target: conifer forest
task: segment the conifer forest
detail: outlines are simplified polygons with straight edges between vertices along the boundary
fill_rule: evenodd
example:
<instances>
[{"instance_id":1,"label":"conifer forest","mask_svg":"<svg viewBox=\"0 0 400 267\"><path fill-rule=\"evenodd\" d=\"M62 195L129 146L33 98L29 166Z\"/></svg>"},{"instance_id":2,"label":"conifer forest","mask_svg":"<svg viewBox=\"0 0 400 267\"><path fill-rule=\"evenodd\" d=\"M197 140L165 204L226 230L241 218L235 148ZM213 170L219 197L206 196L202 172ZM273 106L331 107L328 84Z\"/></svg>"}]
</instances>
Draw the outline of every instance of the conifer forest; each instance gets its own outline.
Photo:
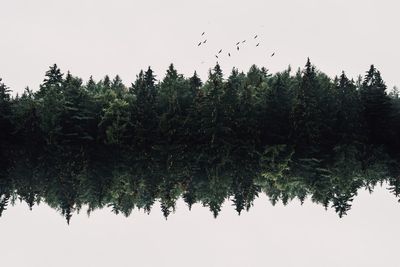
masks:
<instances>
[{"instance_id":1,"label":"conifer forest","mask_svg":"<svg viewBox=\"0 0 400 267\"><path fill-rule=\"evenodd\" d=\"M87 81L62 70L55 64L49 68L39 88L26 88L23 94L13 94L5 81L0 80L0 216L4 216L16 201L25 202L31 209L42 202L59 211L69 223L73 214L83 209L88 213L108 206L115 213L128 216L140 210L150 212L156 204L166 218L175 211L177 200L183 199L189 209L196 203L208 208L216 218L226 200L239 214L250 209L255 199L262 194L267 195L273 205L279 201L285 204L295 199L302 202L307 198L334 211L341 217L349 212L359 189L366 188L372 192L375 186L385 183L389 192L400 197L400 101L398 88L387 88L379 70L372 65L366 72L354 79L346 76L344 72L335 77L328 77L308 60L303 68L295 71L290 68L274 74L254 65L245 73L234 68L230 73L223 73L218 63L210 69L207 80L202 81L196 72L190 77L185 77L171 64L164 74L155 74L151 68L141 71L131 85L124 84L119 76L112 77L106 76L98 81L91 78Z\"/></svg>"}]
</instances>

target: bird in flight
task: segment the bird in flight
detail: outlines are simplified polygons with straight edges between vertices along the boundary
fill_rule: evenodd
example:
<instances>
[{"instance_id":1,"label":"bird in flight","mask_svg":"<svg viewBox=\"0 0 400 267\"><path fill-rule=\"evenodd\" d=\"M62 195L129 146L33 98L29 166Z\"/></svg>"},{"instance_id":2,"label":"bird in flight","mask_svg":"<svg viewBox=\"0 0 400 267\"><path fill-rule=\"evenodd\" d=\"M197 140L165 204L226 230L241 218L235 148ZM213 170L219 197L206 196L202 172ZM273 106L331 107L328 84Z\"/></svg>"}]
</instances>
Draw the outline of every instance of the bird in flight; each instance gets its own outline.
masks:
<instances>
[{"instance_id":1,"label":"bird in flight","mask_svg":"<svg viewBox=\"0 0 400 267\"><path fill-rule=\"evenodd\" d=\"M274 51L271 55L272 58L275 54L275 53Z\"/></svg>"},{"instance_id":2,"label":"bird in flight","mask_svg":"<svg viewBox=\"0 0 400 267\"><path fill-rule=\"evenodd\" d=\"M198 45L199 46L203 43L201 42L199 42Z\"/></svg>"},{"instance_id":3,"label":"bird in flight","mask_svg":"<svg viewBox=\"0 0 400 267\"><path fill-rule=\"evenodd\" d=\"M240 42L238 42L237 41L236 46L240 44Z\"/></svg>"},{"instance_id":4,"label":"bird in flight","mask_svg":"<svg viewBox=\"0 0 400 267\"><path fill-rule=\"evenodd\" d=\"M218 53L219 55L222 51L222 50L221 48Z\"/></svg>"},{"instance_id":5,"label":"bird in flight","mask_svg":"<svg viewBox=\"0 0 400 267\"><path fill-rule=\"evenodd\" d=\"M237 46L237 50L239 50L239 46Z\"/></svg>"},{"instance_id":6,"label":"bird in flight","mask_svg":"<svg viewBox=\"0 0 400 267\"><path fill-rule=\"evenodd\" d=\"M218 60L218 55L216 55L215 56Z\"/></svg>"},{"instance_id":7,"label":"bird in flight","mask_svg":"<svg viewBox=\"0 0 400 267\"><path fill-rule=\"evenodd\" d=\"M257 48L259 45L259 43L257 43L256 46Z\"/></svg>"},{"instance_id":8,"label":"bird in flight","mask_svg":"<svg viewBox=\"0 0 400 267\"><path fill-rule=\"evenodd\" d=\"M229 52L228 54L229 58L231 55Z\"/></svg>"},{"instance_id":9,"label":"bird in flight","mask_svg":"<svg viewBox=\"0 0 400 267\"><path fill-rule=\"evenodd\" d=\"M243 40L242 43L245 43L246 41L247 40Z\"/></svg>"},{"instance_id":10,"label":"bird in flight","mask_svg":"<svg viewBox=\"0 0 400 267\"><path fill-rule=\"evenodd\" d=\"M204 32L200 35L202 36L206 33Z\"/></svg>"},{"instance_id":11,"label":"bird in flight","mask_svg":"<svg viewBox=\"0 0 400 267\"><path fill-rule=\"evenodd\" d=\"M205 43L206 43L207 39L202 42Z\"/></svg>"},{"instance_id":12,"label":"bird in flight","mask_svg":"<svg viewBox=\"0 0 400 267\"><path fill-rule=\"evenodd\" d=\"M254 38L255 39L259 36L257 35L255 35Z\"/></svg>"}]
</instances>

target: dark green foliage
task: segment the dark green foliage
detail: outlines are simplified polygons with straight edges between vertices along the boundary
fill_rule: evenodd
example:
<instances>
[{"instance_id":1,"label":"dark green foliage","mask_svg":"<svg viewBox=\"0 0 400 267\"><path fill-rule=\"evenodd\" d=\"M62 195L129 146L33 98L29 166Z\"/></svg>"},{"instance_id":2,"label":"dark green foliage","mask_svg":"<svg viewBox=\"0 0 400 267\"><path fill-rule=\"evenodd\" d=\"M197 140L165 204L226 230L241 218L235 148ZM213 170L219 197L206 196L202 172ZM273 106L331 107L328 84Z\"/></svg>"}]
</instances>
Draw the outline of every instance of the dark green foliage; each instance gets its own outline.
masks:
<instances>
[{"instance_id":1,"label":"dark green foliage","mask_svg":"<svg viewBox=\"0 0 400 267\"><path fill-rule=\"evenodd\" d=\"M360 92L362 108L363 121L365 124L368 140L371 143L376 145L379 144L386 143L390 130L387 126L391 125L392 119L391 117L393 113L389 97L386 92L386 86L382 79L379 71L372 64L364 79Z\"/></svg>"},{"instance_id":2,"label":"dark green foliage","mask_svg":"<svg viewBox=\"0 0 400 267\"><path fill-rule=\"evenodd\" d=\"M344 72L340 75L340 78L335 80L335 94L337 103L336 104L336 111L335 126L337 138L337 142L344 144L350 144L361 140L362 131L362 127L360 117L362 108L359 95L357 91L356 86L353 81L347 78Z\"/></svg>"},{"instance_id":3,"label":"dark green foliage","mask_svg":"<svg viewBox=\"0 0 400 267\"><path fill-rule=\"evenodd\" d=\"M9 88L3 83L1 77L0 79L0 143L0 153L1 153L4 144L11 141L11 134L13 130L13 127L11 118L12 114L11 105L11 101L9 92L10 92ZM4 157L4 155L0 154L0 155Z\"/></svg>"},{"instance_id":4,"label":"dark green foliage","mask_svg":"<svg viewBox=\"0 0 400 267\"><path fill-rule=\"evenodd\" d=\"M299 150L306 152L305 148L308 147L312 149L306 153L315 153L317 148L320 148L321 142L321 129L323 125L324 114L322 112L322 103L321 99L322 93L322 87L318 79L314 66L312 66L310 60L308 59L305 70L303 72L302 79L297 90L297 94L293 112L293 133L292 137Z\"/></svg>"},{"instance_id":5,"label":"dark green foliage","mask_svg":"<svg viewBox=\"0 0 400 267\"><path fill-rule=\"evenodd\" d=\"M271 83L265 95L265 102L260 124L262 128L262 143L264 144L268 143L273 144L283 144L292 142L289 138L291 126L291 118L290 116L294 100L292 90L291 80L288 71L283 73L278 73L274 79L271 79Z\"/></svg>"},{"instance_id":6,"label":"dark green foliage","mask_svg":"<svg viewBox=\"0 0 400 267\"><path fill-rule=\"evenodd\" d=\"M59 210L69 223L73 213L86 204L89 212L108 206L116 213L130 215L135 208L149 212L156 201L160 203L163 215L167 217L175 211L176 202L181 196L190 209L196 202L208 207L215 217L219 214L222 205L230 198L238 214L251 207L254 200L260 193L265 193L274 205L279 200L285 204L296 198L303 202L307 196L326 207L333 207L340 217L347 213L358 190L364 187L370 189L387 180L394 195L399 196L400 105L399 94L396 88L389 94L378 70L372 65L364 79L350 80L344 73L332 80L313 66L309 59L304 70L300 70L293 76L290 69L273 75L266 70L253 65L246 74L234 68L226 79L218 63L210 70L208 79L203 83L195 71L192 77L186 79L171 63L163 80L157 81L151 68L138 74L134 83L128 89L117 74L112 80L108 75L96 83L91 76L87 83L69 73L64 76L56 64L51 66L37 92L26 89L21 96L11 97L7 86L0 81L0 215L4 212L9 202L16 198L26 202L30 208L42 201Z\"/></svg>"}]
</instances>

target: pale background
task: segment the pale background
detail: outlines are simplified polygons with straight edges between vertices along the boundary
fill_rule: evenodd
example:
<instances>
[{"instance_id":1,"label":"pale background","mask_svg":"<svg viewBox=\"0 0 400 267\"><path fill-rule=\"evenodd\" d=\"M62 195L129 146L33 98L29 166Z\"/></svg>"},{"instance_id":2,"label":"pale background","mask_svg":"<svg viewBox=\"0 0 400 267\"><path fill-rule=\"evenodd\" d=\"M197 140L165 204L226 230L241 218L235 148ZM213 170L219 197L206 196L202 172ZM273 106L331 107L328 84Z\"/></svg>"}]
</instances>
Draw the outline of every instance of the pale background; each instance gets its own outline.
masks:
<instances>
[{"instance_id":1,"label":"pale background","mask_svg":"<svg viewBox=\"0 0 400 267\"><path fill-rule=\"evenodd\" d=\"M400 40L399 34L400 18L400 2L395 0L279 0L274 1L258 0L206 0L196 1L182 0L134 1L70 0L66 1L46 0L16 0L10 1L0 0L0 76L7 85L16 92L22 92L27 85L36 90L50 64L57 63L64 72L69 71L87 80L91 74L97 80L108 74L112 76L119 74L128 86L134 80L140 69L145 69L150 65L155 71L158 78L163 77L168 66L172 61L182 74L191 75L196 69L204 80L207 76L207 70L216 63L215 53L222 48L225 56L218 61L227 75L233 65L246 72L252 63L265 66L272 72L282 71L290 64L294 70L305 65L308 56L319 69L332 77L345 70L351 78L365 74L371 64L376 64L389 88L399 84ZM247 38L247 44L236 54L234 43ZM204 30L207 40L206 46L196 47ZM260 46L256 48L252 36L259 34ZM233 52L230 59L226 55L227 50ZM272 58L268 57L274 50L277 54Z\"/></svg>"},{"instance_id":2,"label":"pale background","mask_svg":"<svg viewBox=\"0 0 400 267\"><path fill-rule=\"evenodd\" d=\"M261 266L288 267L395 267L399 266L400 208L396 198L388 192L385 186L371 195L364 190L355 198L353 207L349 214L341 219L335 213L333 209L326 210L321 206L307 201L302 207L297 200L285 207L280 204L273 207L265 196L259 198L249 212L238 216L230 202L225 205L218 218L214 219L211 212L199 204L194 205L190 212L180 200L175 214L171 214L166 222L157 203L150 215L135 211L128 219L121 215L113 215L109 209L94 212L88 219L85 212L73 216L69 226L59 213L44 205L34 208L31 213L25 203L9 208L0 219L0 265L7 267L67 267L74 266L93 267L126 266L217 267L256 267Z\"/></svg>"},{"instance_id":3,"label":"pale background","mask_svg":"<svg viewBox=\"0 0 400 267\"><path fill-rule=\"evenodd\" d=\"M151 66L159 79L172 61L182 74L191 75L196 69L204 80L207 76L207 70L215 64L214 54L221 48L232 53L232 58L223 57L218 60L227 75L234 65L245 71L254 63L268 68L272 72L281 71L290 64L294 69L304 66L307 56L321 70L332 76L345 70L351 78L363 73L374 63L390 88L399 83L398 70L400 59L399 15L400 2L393 0L344 0L218 1L214 0L192 1L185 0L151 1L110 1L0 0L0 78L16 92L22 92L27 85L36 90L50 64L57 63L65 73L67 69L86 80L91 75L100 80L105 74L120 74L124 82L129 85L140 70ZM400 208L394 196L382 189L371 195L361 192L348 216L340 220L333 210L326 211L321 207L307 201L302 208L297 201L286 207L272 207L265 197L258 199L250 212L238 216L229 204L223 209L219 218L215 220L207 209L198 205L189 213L181 201L176 212L165 222L158 207L148 216L137 212L129 218L112 215L109 210L96 211L88 220L85 213L73 216L70 227L57 212L43 205L29 212L25 204L10 207L0 219L0 266L33 267L62 266L294 266L400 266L397 260L400 218ZM246 38L249 42L237 53L233 44ZM204 30L208 40L206 46L196 47ZM256 48L252 36L259 34L260 47ZM276 56L268 57L275 50Z\"/></svg>"}]
</instances>

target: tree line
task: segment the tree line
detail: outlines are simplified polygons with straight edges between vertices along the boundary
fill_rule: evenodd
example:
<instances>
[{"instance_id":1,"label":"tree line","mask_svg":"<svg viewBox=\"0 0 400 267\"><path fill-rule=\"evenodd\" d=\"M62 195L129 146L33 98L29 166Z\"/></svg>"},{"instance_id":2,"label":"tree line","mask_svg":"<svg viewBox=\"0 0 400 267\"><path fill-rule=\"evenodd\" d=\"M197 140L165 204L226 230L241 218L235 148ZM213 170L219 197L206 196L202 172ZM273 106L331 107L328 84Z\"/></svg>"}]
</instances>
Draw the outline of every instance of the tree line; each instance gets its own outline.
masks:
<instances>
[{"instance_id":1,"label":"tree line","mask_svg":"<svg viewBox=\"0 0 400 267\"><path fill-rule=\"evenodd\" d=\"M387 181L396 195L400 192L398 185L398 163L400 147L400 98L396 87L389 94L379 71L372 65L363 77L359 76L355 81L343 74L333 78L316 69L308 59L305 67L292 73L291 67L274 75L254 65L245 73L234 68L226 79L218 63L209 72L208 79L203 82L196 73L186 79L171 63L163 80L158 80L150 67L137 75L135 82L128 86L124 85L118 75L112 79L106 75L100 82L91 78L86 82L69 72L65 74L55 65L50 67L40 88L34 92L27 87L22 95L11 96L9 88L0 81L0 215L10 201L20 198L31 206L42 199L57 209L69 220L73 211L86 203L90 209L111 205L114 211L129 214L135 206L149 211L155 200L160 200L164 215L168 216L180 196L190 205L197 202L210 207L216 217L224 200L232 196L237 212L249 207L258 193L265 192L273 202L280 200L285 202L296 197L302 200L309 194L315 202L334 207L341 217L350 208L352 199L361 187L373 188L378 182Z\"/></svg>"}]
</instances>

